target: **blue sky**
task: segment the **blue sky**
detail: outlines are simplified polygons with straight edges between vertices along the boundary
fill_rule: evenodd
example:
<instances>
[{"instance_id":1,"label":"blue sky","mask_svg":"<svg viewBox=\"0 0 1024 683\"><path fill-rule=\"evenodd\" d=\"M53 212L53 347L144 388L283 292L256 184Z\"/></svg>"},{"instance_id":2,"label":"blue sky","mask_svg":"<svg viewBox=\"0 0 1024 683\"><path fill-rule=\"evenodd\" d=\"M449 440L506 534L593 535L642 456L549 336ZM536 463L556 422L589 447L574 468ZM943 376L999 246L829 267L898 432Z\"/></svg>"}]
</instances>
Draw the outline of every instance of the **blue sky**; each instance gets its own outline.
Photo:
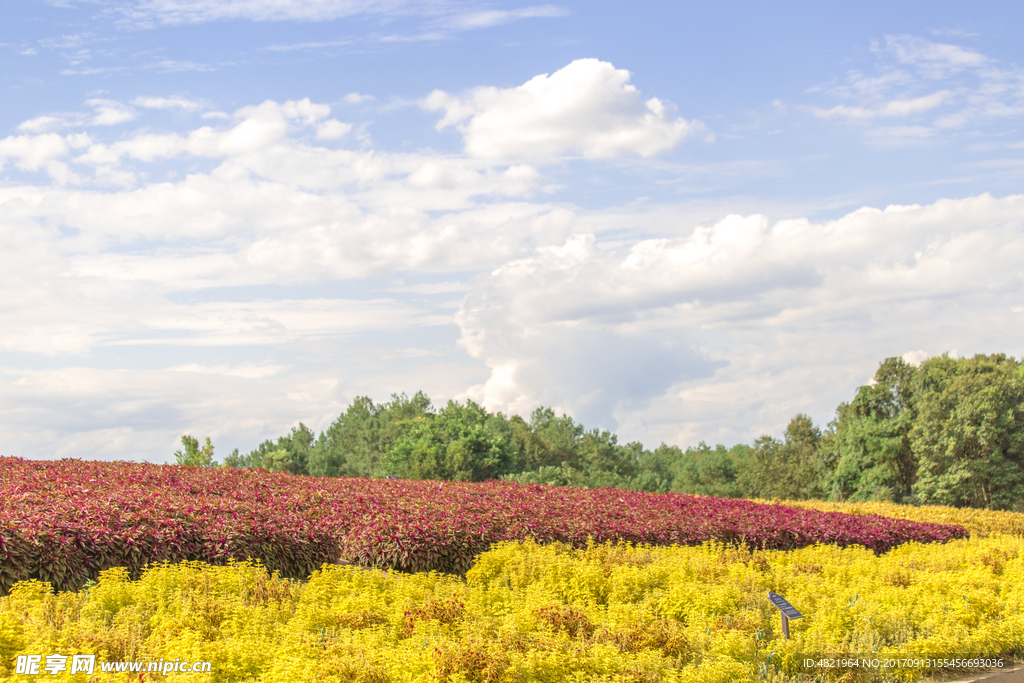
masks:
<instances>
[{"instance_id":1,"label":"blue sky","mask_svg":"<svg viewBox=\"0 0 1024 683\"><path fill-rule=\"evenodd\" d=\"M783 3L648 4L363 0L9 0L0 30L0 288L0 452L31 458L170 459L182 432L212 438L219 456L283 433L299 421L323 430L353 398L425 390L437 403L470 398L519 415L545 404L644 445L748 442L762 433L778 435L798 411L824 424L885 357L1003 352L1020 357L1024 322L1024 70L1019 37L1022 11L1016 3Z\"/></svg>"}]
</instances>

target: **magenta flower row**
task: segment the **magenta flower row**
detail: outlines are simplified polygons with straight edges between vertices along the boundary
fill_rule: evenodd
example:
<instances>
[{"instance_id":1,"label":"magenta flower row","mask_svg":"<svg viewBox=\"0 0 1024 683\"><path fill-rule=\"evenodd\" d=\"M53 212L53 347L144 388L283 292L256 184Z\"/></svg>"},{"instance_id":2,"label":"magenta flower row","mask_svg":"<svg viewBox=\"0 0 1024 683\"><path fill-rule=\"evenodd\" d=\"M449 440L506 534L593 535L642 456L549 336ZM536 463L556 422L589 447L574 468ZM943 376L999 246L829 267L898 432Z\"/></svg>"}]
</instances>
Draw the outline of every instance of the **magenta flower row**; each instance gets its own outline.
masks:
<instances>
[{"instance_id":1,"label":"magenta flower row","mask_svg":"<svg viewBox=\"0 0 1024 683\"><path fill-rule=\"evenodd\" d=\"M326 562L344 562L412 571L465 572L475 556L497 541L533 538L541 542L559 541L575 546L619 540L657 545L692 544L713 540L767 549L792 549L817 543L864 546L880 553L907 541L942 542L968 535L962 527L914 522L877 516L830 513L738 500L609 489L577 489L491 481L483 483L307 477L255 470L235 470L76 460L38 461L0 457L0 588L5 594L16 581L32 578L51 582L57 590L74 590L106 568L125 565L134 576L149 562L195 560L216 563L253 558L285 577L305 577Z\"/></svg>"}]
</instances>

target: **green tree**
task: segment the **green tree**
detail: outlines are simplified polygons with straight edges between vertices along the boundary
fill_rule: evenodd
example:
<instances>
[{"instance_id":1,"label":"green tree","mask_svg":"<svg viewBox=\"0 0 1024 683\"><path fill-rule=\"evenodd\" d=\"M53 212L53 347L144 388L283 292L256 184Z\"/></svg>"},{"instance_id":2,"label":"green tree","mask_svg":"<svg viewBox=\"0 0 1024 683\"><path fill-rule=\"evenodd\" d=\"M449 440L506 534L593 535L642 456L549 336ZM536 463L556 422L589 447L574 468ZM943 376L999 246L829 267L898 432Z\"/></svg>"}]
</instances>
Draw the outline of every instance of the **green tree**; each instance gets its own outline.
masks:
<instances>
[{"instance_id":1,"label":"green tree","mask_svg":"<svg viewBox=\"0 0 1024 683\"><path fill-rule=\"evenodd\" d=\"M430 399L421 391L410 398L405 393L392 395L390 402L376 405L368 396L357 397L351 404L316 441L309 453L309 473L319 476L345 476L366 477L377 476L381 459L398 439L417 422L434 415Z\"/></svg>"},{"instance_id":2,"label":"green tree","mask_svg":"<svg viewBox=\"0 0 1024 683\"><path fill-rule=\"evenodd\" d=\"M539 407L532 412L529 425L534 434L541 439L558 463L567 462L573 462L578 458L585 431L584 427L575 423L569 415L556 416L554 410L550 408Z\"/></svg>"},{"instance_id":3,"label":"green tree","mask_svg":"<svg viewBox=\"0 0 1024 683\"><path fill-rule=\"evenodd\" d=\"M408 429L380 459L380 474L416 479L432 479L466 481L484 481L509 473L510 465L515 461L515 454L510 444L495 428L486 409L468 399L464 405L451 401L433 417L415 419Z\"/></svg>"},{"instance_id":4,"label":"green tree","mask_svg":"<svg viewBox=\"0 0 1024 683\"><path fill-rule=\"evenodd\" d=\"M911 433L912 446L918 462L913 491L921 503L979 507L1008 510L1024 510L1024 364L1001 353L988 356L978 355L969 359L953 359L945 355L924 361L918 370L917 395L917 418Z\"/></svg>"},{"instance_id":5,"label":"green tree","mask_svg":"<svg viewBox=\"0 0 1024 683\"><path fill-rule=\"evenodd\" d=\"M653 451L642 450L638 455L637 462L638 471L630 489L661 493L671 491L683 453L677 446L669 446L663 443Z\"/></svg>"},{"instance_id":6,"label":"green tree","mask_svg":"<svg viewBox=\"0 0 1024 683\"><path fill-rule=\"evenodd\" d=\"M557 452L538 434L531 427L523 418L517 415L513 415L502 426L502 430L515 455L514 460L510 467L511 472L524 472L536 470L542 467L560 465L562 461Z\"/></svg>"},{"instance_id":7,"label":"green tree","mask_svg":"<svg viewBox=\"0 0 1024 683\"><path fill-rule=\"evenodd\" d=\"M190 435L182 435L181 440L183 448L173 453L178 465L182 465L204 467L212 467L216 464L213 458L214 452L214 448L209 437L205 438L205 444L200 448L198 440Z\"/></svg>"},{"instance_id":8,"label":"green tree","mask_svg":"<svg viewBox=\"0 0 1024 683\"><path fill-rule=\"evenodd\" d=\"M916 419L915 386L916 368L897 357L886 359L875 373L873 385L860 387L854 400L840 405L825 449L825 466L829 470L827 488L830 499L842 501L881 500L903 502L910 500L917 470L917 461L913 451L910 434Z\"/></svg>"},{"instance_id":9,"label":"green tree","mask_svg":"<svg viewBox=\"0 0 1024 683\"><path fill-rule=\"evenodd\" d=\"M274 471L286 471L292 474L309 474L308 466L309 454L314 442L314 435L301 421L297 427L292 428L290 434L280 437L276 440L266 440L245 457L245 464L250 467L258 467Z\"/></svg>"},{"instance_id":10,"label":"green tree","mask_svg":"<svg viewBox=\"0 0 1024 683\"><path fill-rule=\"evenodd\" d=\"M609 431L595 428L582 434L577 447L576 461L582 469L588 472L613 474L627 481L638 473L638 457L642 447L639 443L621 447L617 441L617 435Z\"/></svg>"},{"instance_id":11,"label":"green tree","mask_svg":"<svg viewBox=\"0 0 1024 683\"><path fill-rule=\"evenodd\" d=\"M239 449L235 448L229 455L225 457L222 467L228 469L241 469L246 467L245 456L240 455Z\"/></svg>"},{"instance_id":12,"label":"green tree","mask_svg":"<svg viewBox=\"0 0 1024 683\"><path fill-rule=\"evenodd\" d=\"M293 454L288 450L284 448L278 448L265 453L262 458L261 466L269 471L297 473L298 468L293 458Z\"/></svg>"},{"instance_id":13,"label":"green tree","mask_svg":"<svg viewBox=\"0 0 1024 683\"><path fill-rule=\"evenodd\" d=\"M751 498L809 499L822 497L823 469L819 449L822 437L821 430L814 426L810 416L799 414L791 420L786 430L784 440L780 441L769 436L762 436L756 440L745 465L738 473L737 482L744 497Z\"/></svg>"},{"instance_id":14,"label":"green tree","mask_svg":"<svg viewBox=\"0 0 1024 683\"><path fill-rule=\"evenodd\" d=\"M676 467L677 473L672 484L672 492L731 498L741 498L741 490L737 479L739 472L738 464L732 453L722 445L717 445L713 450L702 441L697 448L689 448L682 454Z\"/></svg>"}]
</instances>

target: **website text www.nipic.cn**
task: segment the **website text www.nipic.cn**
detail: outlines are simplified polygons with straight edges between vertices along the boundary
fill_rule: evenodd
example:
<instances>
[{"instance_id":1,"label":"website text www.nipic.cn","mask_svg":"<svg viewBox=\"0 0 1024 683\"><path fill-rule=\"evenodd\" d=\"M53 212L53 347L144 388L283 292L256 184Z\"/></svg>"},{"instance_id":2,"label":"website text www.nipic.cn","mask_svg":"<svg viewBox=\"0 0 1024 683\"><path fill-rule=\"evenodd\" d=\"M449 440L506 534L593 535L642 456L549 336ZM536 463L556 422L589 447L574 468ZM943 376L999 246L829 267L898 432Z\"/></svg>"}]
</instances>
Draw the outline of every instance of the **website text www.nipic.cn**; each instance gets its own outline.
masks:
<instances>
[{"instance_id":1,"label":"website text www.nipic.cn","mask_svg":"<svg viewBox=\"0 0 1024 683\"><path fill-rule=\"evenodd\" d=\"M78 673L93 674L96 668L96 655L73 655L53 654L49 655L29 654L17 656L15 673L25 675L55 675L61 673ZM184 661L178 658L172 661L163 659L146 661L121 661L99 662L99 670L105 673L157 673L163 675L174 673L211 673L211 663L207 661Z\"/></svg>"}]
</instances>

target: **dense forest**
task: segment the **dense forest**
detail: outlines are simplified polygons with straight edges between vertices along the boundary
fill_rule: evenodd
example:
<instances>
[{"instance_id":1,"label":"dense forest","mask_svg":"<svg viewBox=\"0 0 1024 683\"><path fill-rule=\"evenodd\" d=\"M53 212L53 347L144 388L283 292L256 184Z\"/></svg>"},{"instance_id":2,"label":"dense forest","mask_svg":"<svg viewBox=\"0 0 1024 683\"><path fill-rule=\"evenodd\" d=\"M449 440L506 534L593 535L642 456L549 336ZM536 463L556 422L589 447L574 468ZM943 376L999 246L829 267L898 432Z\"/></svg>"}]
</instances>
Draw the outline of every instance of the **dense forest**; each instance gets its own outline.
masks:
<instances>
[{"instance_id":1,"label":"dense forest","mask_svg":"<svg viewBox=\"0 0 1024 683\"><path fill-rule=\"evenodd\" d=\"M882 361L871 385L860 387L852 401L839 405L834 419L822 430L803 413L792 418L781 440L764 435L749 445L680 447L663 444L651 451L638 442L619 444L615 433L586 427L548 408L537 408L528 419L491 412L471 401L449 404L437 410L425 394L395 395L385 404L360 396L319 437L301 423L288 434L265 442L248 454L232 452L221 465L234 468L256 467L309 475L482 481L490 479L579 487L613 487L658 492L676 492L726 497L871 501L962 506L1024 511L1024 362L1001 354L968 358L933 357L916 367L897 357ZM180 464L215 466L212 443L185 436L176 457Z\"/></svg>"}]
</instances>

